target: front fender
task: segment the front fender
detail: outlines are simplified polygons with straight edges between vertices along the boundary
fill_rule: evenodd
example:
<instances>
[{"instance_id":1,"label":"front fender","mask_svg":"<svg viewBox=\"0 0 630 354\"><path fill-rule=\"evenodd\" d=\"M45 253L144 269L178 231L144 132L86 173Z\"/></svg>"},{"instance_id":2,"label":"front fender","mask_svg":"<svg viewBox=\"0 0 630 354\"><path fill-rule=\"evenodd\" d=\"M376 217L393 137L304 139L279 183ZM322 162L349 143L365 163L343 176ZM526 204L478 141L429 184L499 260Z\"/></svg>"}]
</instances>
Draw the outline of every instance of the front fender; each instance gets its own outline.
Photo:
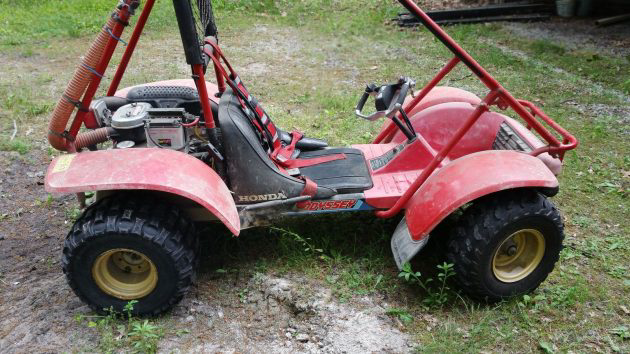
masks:
<instances>
[{"instance_id":1,"label":"front fender","mask_svg":"<svg viewBox=\"0 0 630 354\"><path fill-rule=\"evenodd\" d=\"M465 204L485 195L508 189L528 187L545 188L558 188L558 182L555 176L541 160L526 154L509 150L497 150L474 153L455 160L431 176L412 197L406 206L405 217L412 239L416 241L423 239L448 215Z\"/></svg>"},{"instance_id":2,"label":"front fender","mask_svg":"<svg viewBox=\"0 0 630 354\"><path fill-rule=\"evenodd\" d=\"M240 231L240 223L238 213L230 192L221 178L208 166L199 160L186 154L168 149L146 148L137 148L133 149L125 149L105 150L64 155L55 158L48 168L44 186L49 193L64 194L104 190L152 190L175 194L194 201L207 209L226 225L233 234L238 235Z\"/></svg>"}]
</instances>

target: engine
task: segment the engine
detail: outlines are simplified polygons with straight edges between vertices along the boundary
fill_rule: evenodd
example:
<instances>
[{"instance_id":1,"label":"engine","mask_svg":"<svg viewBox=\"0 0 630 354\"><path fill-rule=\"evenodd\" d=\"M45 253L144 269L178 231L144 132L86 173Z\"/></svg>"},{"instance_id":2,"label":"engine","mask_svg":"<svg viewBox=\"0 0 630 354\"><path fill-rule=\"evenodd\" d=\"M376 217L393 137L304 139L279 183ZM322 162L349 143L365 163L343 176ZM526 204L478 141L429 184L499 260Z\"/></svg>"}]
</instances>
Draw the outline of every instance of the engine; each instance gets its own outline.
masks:
<instances>
[{"instance_id":1,"label":"engine","mask_svg":"<svg viewBox=\"0 0 630 354\"><path fill-rule=\"evenodd\" d=\"M199 116L189 113L182 107L171 108L167 107L154 108L151 103L138 101L122 105L113 112L109 109L106 100L95 100L90 108L94 113L101 126L113 128L113 132L110 136L113 142L113 149L142 148L159 148L177 150L194 156L210 164L214 163L216 159L222 160L221 154L210 141L207 131Z\"/></svg>"}]
</instances>

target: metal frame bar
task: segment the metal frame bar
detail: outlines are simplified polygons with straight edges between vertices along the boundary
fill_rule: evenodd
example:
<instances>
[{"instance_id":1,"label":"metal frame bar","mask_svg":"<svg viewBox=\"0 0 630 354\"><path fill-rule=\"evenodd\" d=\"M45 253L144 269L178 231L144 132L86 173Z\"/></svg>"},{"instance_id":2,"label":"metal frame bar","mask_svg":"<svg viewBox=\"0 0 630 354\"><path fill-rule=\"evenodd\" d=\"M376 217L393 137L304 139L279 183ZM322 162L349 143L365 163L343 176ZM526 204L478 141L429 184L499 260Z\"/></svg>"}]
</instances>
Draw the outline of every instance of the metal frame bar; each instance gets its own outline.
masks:
<instances>
[{"instance_id":1,"label":"metal frame bar","mask_svg":"<svg viewBox=\"0 0 630 354\"><path fill-rule=\"evenodd\" d=\"M408 103L404 108L405 112L409 112L461 61L491 90L482 102L442 149L438 153L412 184L390 209L376 212L377 217L386 218L395 216L406 204L415 193L428 178L483 113L489 110L489 106L496 104L501 108L511 107L527 124L528 129L534 129L542 138L548 142L547 146L534 150L530 154L535 156L545 152L555 155L562 159L565 151L573 149L578 145L577 139L549 117L539 108L530 102L516 99L512 95L443 30L411 0L398 0L411 14L416 16L455 56L424 88L416 98ZM392 134L395 126L390 124L373 142L378 143ZM558 140L536 117L540 118L561 136L564 137L562 141Z\"/></svg>"},{"instance_id":2,"label":"metal frame bar","mask_svg":"<svg viewBox=\"0 0 630 354\"><path fill-rule=\"evenodd\" d=\"M108 66L122 34L127 23L132 14L131 5L134 0L125 0L124 4L117 13L118 19L113 29L109 29L110 38L106 45L98 65L94 69L95 73L92 74L92 78L89 85L86 90L81 101L80 108L77 112L72 122L69 133L72 138L76 137L80 129L82 124L86 124L90 129L98 128L98 125L93 115L88 110L94 96L101 82L103 76ZM102 28L103 32L108 29Z\"/></svg>"},{"instance_id":3,"label":"metal frame bar","mask_svg":"<svg viewBox=\"0 0 630 354\"><path fill-rule=\"evenodd\" d=\"M135 50L136 46L143 31L146 23L153 8L155 0L147 0L147 1L139 17L125 51L118 66L115 74L110 84L107 94L107 96L113 96L117 90L121 80L125 72L131 58Z\"/></svg>"},{"instance_id":4,"label":"metal frame bar","mask_svg":"<svg viewBox=\"0 0 630 354\"><path fill-rule=\"evenodd\" d=\"M527 127L534 130L550 144L545 147L534 150L531 154L535 156L545 152L556 155L562 159L565 152L578 146L578 140L550 118L539 108L530 102L516 99L506 90L480 65L428 16L411 0L400 0L398 1L414 15L455 55L419 93L412 101L405 105L404 110L407 114L461 61L491 90L482 102L448 142L438 153L391 209L376 212L377 216L385 218L395 216L442 162L454 147L484 113L489 110L489 106L496 104L503 108L511 107L517 114L527 122ZM107 68L131 13L129 6L133 0L125 0L125 4L118 13L120 19L111 31L111 35L98 66L94 69L99 75L95 74L81 102L83 108L89 106L100 83L102 76ZM115 93L132 56L153 7L155 0L147 0L130 39L127 47L108 90L109 97ZM193 78L197 87L207 129L213 129L215 125L204 77L205 65L192 63ZM85 109L78 111L72 123L70 131L71 136L76 136L82 124L91 125L96 124ZM396 125L390 124L373 142L379 143L395 132ZM561 142L535 117L541 119L563 138ZM220 88L226 87L215 65L215 71Z\"/></svg>"},{"instance_id":5,"label":"metal frame bar","mask_svg":"<svg viewBox=\"0 0 630 354\"><path fill-rule=\"evenodd\" d=\"M453 57L438 73L416 96L412 101L405 105L404 110L406 114L409 114L414 107L442 80L445 76L453 70L453 69L461 60L457 57ZM390 137L396 130L395 124L390 124L376 137L373 143L377 144L382 142L386 138Z\"/></svg>"}]
</instances>

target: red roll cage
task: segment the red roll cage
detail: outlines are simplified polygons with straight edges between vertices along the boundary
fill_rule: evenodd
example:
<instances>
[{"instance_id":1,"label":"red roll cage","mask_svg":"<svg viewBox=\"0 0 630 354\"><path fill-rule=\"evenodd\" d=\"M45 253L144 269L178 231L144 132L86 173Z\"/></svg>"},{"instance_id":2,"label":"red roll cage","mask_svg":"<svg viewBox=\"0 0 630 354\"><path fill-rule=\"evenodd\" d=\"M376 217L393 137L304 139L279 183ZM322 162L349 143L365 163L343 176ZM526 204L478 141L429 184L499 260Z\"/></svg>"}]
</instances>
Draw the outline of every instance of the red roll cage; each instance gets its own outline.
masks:
<instances>
[{"instance_id":1,"label":"red roll cage","mask_svg":"<svg viewBox=\"0 0 630 354\"><path fill-rule=\"evenodd\" d=\"M511 108L525 121L528 129L535 130L548 144L529 153L535 156L546 152L563 160L566 151L576 148L578 143L576 138L546 115L542 110L530 102L517 99L511 94L411 0L398 0L402 5L414 15L455 55L420 92L402 108L408 113L449 73L462 61L490 91L463 125L459 127L448 143L434 155L432 160L391 209L376 212L377 216L385 218L394 216L402 209L413 195L435 170L453 148L490 106L495 105L502 109ZM92 79L81 101L81 107L89 107L122 34L131 13L130 6L131 0L125 0L126 6L119 7L118 16L119 20L111 31L111 35L99 63L94 69ZM118 67L107 92L107 96L113 96L117 89L132 56L156 0L147 0L135 26ZM205 83L204 67L201 63L192 65L193 78L197 87L207 128L214 128L215 124ZM82 125L92 129L99 127L93 114L86 110L79 110L75 115L68 134L71 140L76 137ZM396 125L392 124L377 136L373 143L380 143L393 135L396 130ZM217 81L220 91L226 88L221 72L215 67Z\"/></svg>"}]
</instances>

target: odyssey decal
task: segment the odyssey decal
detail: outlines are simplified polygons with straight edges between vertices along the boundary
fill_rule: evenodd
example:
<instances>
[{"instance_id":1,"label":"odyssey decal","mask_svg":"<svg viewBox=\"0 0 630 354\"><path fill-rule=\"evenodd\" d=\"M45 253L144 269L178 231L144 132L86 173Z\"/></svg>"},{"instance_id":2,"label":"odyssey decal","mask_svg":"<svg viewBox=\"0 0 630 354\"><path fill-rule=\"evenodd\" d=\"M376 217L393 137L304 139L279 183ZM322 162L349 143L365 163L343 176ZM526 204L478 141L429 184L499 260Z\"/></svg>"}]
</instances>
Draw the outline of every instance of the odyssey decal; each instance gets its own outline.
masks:
<instances>
[{"instance_id":1,"label":"odyssey decal","mask_svg":"<svg viewBox=\"0 0 630 354\"><path fill-rule=\"evenodd\" d=\"M327 200L325 201L308 201L302 202L297 205L299 209L311 211L333 210L342 209L351 209L357 205L358 200Z\"/></svg>"}]
</instances>

